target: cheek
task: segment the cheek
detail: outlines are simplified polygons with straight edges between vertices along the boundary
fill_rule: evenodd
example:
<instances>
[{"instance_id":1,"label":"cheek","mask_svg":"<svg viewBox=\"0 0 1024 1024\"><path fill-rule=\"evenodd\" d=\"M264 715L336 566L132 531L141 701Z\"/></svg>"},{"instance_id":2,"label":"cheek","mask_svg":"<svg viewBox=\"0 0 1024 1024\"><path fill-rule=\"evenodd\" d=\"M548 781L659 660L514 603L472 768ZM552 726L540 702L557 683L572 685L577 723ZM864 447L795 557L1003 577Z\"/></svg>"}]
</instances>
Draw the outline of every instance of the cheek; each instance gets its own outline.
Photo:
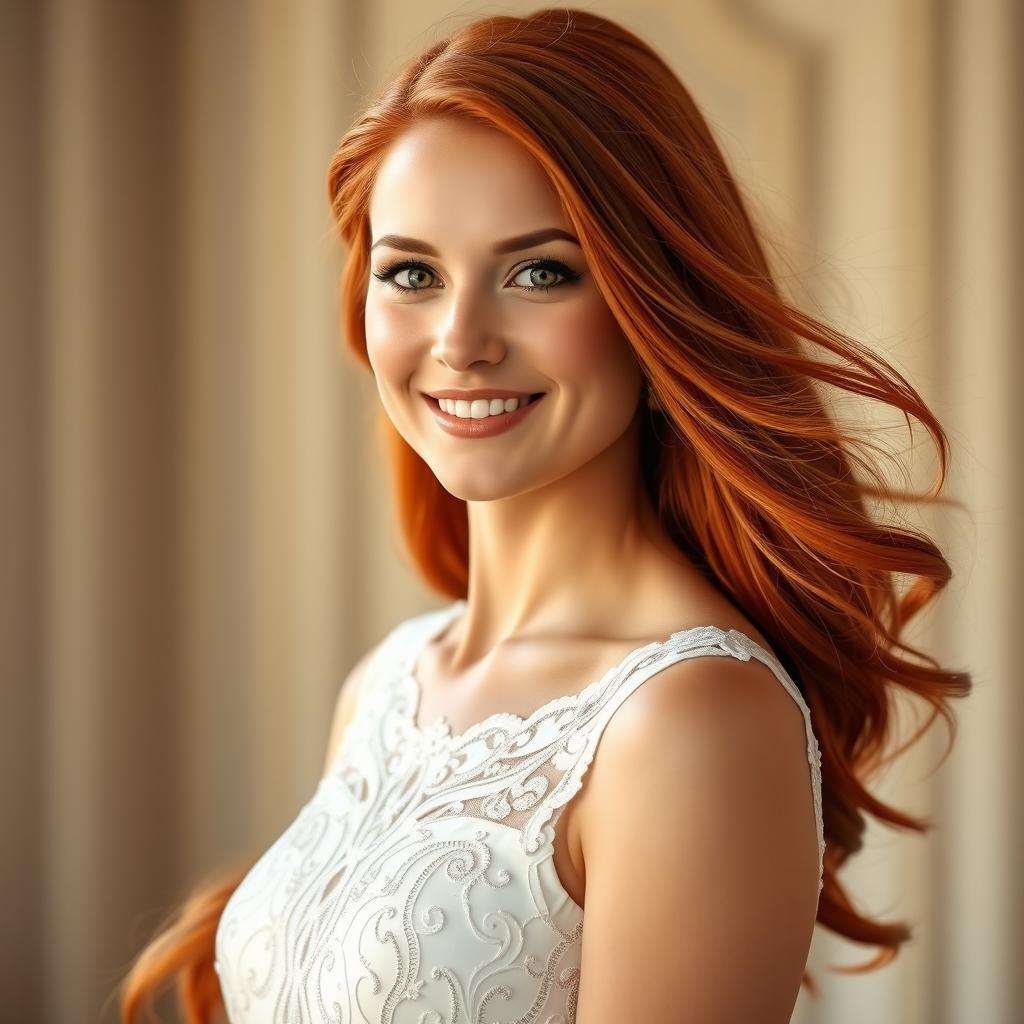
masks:
<instances>
[{"instance_id":1,"label":"cheek","mask_svg":"<svg viewBox=\"0 0 1024 1024\"><path fill-rule=\"evenodd\" d=\"M579 392L581 397L600 396L603 402L614 401L620 396L626 407L634 404L640 380L640 372L633 351L607 306L601 299L565 308L564 313L552 319L544 333L547 340L545 365L550 369L551 374L563 387Z\"/></svg>"},{"instance_id":2,"label":"cheek","mask_svg":"<svg viewBox=\"0 0 1024 1024\"><path fill-rule=\"evenodd\" d=\"M409 317L409 311L393 304L367 301L364 325L368 357L379 387L383 390L399 384L413 372L415 359L415 328Z\"/></svg>"}]
</instances>

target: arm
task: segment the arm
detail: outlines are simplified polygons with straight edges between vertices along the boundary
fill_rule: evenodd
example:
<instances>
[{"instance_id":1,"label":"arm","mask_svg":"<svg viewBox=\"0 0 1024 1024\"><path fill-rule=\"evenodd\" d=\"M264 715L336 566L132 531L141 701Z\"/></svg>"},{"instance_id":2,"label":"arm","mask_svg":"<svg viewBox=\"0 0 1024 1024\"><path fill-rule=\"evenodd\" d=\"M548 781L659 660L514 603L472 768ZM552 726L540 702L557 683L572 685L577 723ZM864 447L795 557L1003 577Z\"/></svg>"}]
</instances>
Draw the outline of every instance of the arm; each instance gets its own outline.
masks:
<instances>
[{"instance_id":1,"label":"arm","mask_svg":"<svg viewBox=\"0 0 1024 1024\"><path fill-rule=\"evenodd\" d=\"M668 665L629 696L606 726L591 771L592 796L579 826L587 881L578 1024L614 1024L626 1020L715 1024L788 1024L797 997L814 926L818 878L816 829L804 722L799 708L765 665L709 656Z\"/></svg>"},{"instance_id":2,"label":"arm","mask_svg":"<svg viewBox=\"0 0 1024 1024\"><path fill-rule=\"evenodd\" d=\"M336 703L332 721L322 773L322 778L327 775L333 763L344 734L354 715L357 698L367 667L379 648L379 644L372 647L358 660L342 683Z\"/></svg>"}]
</instances>

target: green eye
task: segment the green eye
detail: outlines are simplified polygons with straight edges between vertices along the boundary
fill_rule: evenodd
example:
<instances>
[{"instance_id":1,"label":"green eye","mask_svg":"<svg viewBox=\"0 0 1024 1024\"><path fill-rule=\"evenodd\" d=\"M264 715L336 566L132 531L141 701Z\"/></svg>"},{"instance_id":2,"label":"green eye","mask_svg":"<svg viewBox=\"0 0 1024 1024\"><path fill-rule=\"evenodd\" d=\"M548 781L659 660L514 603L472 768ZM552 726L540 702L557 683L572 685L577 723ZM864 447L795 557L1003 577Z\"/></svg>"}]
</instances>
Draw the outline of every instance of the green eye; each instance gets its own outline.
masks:
<instances>
[{"instance_id":1,"label":"green eye","mask_svg":"<svg viewBox=\"0 0 1024 1024\"><path fill-rule=\"evenodd\" d=\"M529 280L536 283L516 284L517 289L528 292L547 291L552 288L575 283L582 275L573 271L563 263L555 260L538 260L519 269L512 279L513 282L523 274L531 275ZM373 272L373 276L395 290L404 293L426 290L434 286L430 284L416 284L412 274L427 274L431 279L437 276L431 268L420 262L408 261L397 261L384 267L379 271ZM398 275L407 271L410 273L408 285L396 281ZM543 275L539 283L532 275ZM552 275L562 280L551 280Z\"/></svg>"},{"instance_id":2,"label":"green eye","mask_svg":"<svg viewBox=\"0 0 1024 1024\"><path fill-rule=\"evenodd\" d=\"M407 271L419 273L425 273L433 277L435 273L423 264L406 261L400 261L386 266L380 272L374 272L374 277L400 292L408 292L424 290L430 285L422 286L413 284L408 286L398 283L395 279L398 274Z\"/></svg>"},{"instance_id":3,"label":"green eye","mask_svg":"<svg viewBox=\"0 0 1024 1024\"><path fill-rule=\"evenodd\" d=\"M526 292L545 292L552 288L556 288L562 285L570 285L580 280L582 275L571 270L564 264L552 259L543 259L523 267L517 270L513 282L522 274L529 274L527 280L530 284L515 286ZM562 279L561 281L552 281L552 275Z\"/></svg>"}]
</instances>

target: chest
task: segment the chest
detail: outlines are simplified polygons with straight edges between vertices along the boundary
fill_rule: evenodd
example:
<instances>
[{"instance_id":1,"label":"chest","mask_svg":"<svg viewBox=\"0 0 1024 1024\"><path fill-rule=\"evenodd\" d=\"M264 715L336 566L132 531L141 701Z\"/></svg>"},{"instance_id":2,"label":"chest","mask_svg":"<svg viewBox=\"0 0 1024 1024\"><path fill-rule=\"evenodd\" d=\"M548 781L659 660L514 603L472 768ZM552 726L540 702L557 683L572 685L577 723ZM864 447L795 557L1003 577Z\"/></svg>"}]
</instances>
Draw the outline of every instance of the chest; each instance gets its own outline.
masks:
<instances>
[{"instance_id":1,"label":"chest","mask_svg":"<svg viewBox=\"0 0 1024 1024\"><path fill-rule=\"evenodd\" d=\"M428 1010L451 1019L489 1019L488 1005L500 997L502 1011L525 1020L540 1007L542 1016L572 1019L579 965L583 912L565 892L554 865L552 827L542 817L533 831L528 827L540 802L528 792L534 772L514 769L514 730L498 745L484 738L446 745L435 731L412 732L401 688L359 716L335 766L294 822L245 878L225 908L217 934L217 968L231 1024L285 1020L422 1021Z\"/></svg>"},{"instance_id":2,"label":"chest","mask_svg":"<svg viewBox=\"0 0 1024 1024\"><path fill-rule=\"evenodd\" d=\"M470 728L504 714L512 714L525 725L565 698L574 696L605 675L635 648L635 641L628 644L603 640L548 643L520 643L498 650L474 670L454 676L446 664L451 649L442 643L428 643L421 651L411 674L413 698L413 726L420 735L442 722L451 737L462 737ZM554 828L552 864L557 881L581 908L585 902L585 863L582 835L584 822L601 798L588 784L588 775L578 793L564 807Z\"/></svg>"}]
</instances>

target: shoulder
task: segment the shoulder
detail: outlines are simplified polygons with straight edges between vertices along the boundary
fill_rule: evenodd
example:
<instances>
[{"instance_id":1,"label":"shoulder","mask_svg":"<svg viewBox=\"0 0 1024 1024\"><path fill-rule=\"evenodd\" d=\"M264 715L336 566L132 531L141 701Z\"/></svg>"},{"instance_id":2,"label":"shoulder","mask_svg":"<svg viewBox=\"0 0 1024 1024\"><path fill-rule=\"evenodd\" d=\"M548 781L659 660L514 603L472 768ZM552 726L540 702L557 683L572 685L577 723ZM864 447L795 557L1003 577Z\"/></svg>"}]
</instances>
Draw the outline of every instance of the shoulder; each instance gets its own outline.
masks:
<instances>
[{"instance_id":1,"label":"shoulder","mask_svg":"<svg viewBox=\"0 0 1024 1024\"><path fill-rule=\"evenodd\" d=\"M354 717L363 682L366 678L369 667L388 640L391 634L374 644L359 657L344 679L336 696L322 772L322 776L326 776L334 762L343 737Z\"/></svg>"},{"instance_id":2,"label":"shoulder","mask_svg":"<svg viewBox=\"0 0 1024 1024\"><path fill-rule=\"evenodd\" d=\"M417 642L424 632L432 630L435 625L459 610L466 602L457 600L447 606L418 613L404 619L395 625L357 660L340 686L335 702L322 772L323 777L329 772L348 726L354 717L363 683L373 662L388 648L396 652L404 644Z\"/></svg>"},{"instance_id":3,"label":"shoulder","mask_svg":"<svg viewBox=\"0 0 1024 1024\"><path fill-rule=\"evenodd\" d=\"M669 1019L685 1004L694 1019L788 1021L799 990L814 923L817 898L817 842L803 712L766 664L727 656L684 659L661 668L628 696L606 725L591 769L590 792L580 827L586 882L586 922L579 1015L596 1024L632 1015L640 1019Z\"/></svg>"},{"instance_id":4,"label":"shoulder","mask_svg":"<svg viewBox=\"0 0 1024 1024\"><path fill-rule=\"evenodd\" d=\"M602 749L626 749L658 744L660 748L687 757L699 756L705 765L726 768L734 764L739 753L754 759L793 751L805 753L806 735L802 710L772 669L756 658L745 660L729 655L709 655L683 658L664 665L630 694L608 722L602 738Z\"/></svg>"}]
</instances>

